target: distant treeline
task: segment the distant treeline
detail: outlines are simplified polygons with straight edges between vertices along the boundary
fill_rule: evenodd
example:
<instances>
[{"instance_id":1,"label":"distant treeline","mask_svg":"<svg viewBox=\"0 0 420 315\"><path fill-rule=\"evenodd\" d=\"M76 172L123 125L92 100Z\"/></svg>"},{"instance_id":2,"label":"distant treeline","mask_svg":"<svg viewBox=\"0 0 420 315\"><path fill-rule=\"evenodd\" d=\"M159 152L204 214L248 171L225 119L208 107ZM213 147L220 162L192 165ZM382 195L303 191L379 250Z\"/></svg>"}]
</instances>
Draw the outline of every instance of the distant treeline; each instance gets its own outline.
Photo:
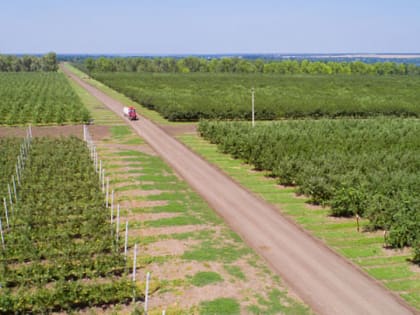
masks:
<instances>
[{"instance_id":1,"label":"distant treeline","mask_svg":"<svg viewBox=\"0 0 420 315\"><path fill-rule=\"evenodd\" d=\"M269 61L260 59L254 60L250 60L239 58L231 58L209 59L194 57L189 57L180 59L174 58L144 58L140 57L120 58L109 58L102 57L98 58L86 58L83 63L79 65L89 72L137 72L160 73L192 73L196 72L209 73L256 73L279 74L359 74L382 75L420 75L420 67L412 64L403 64L391 62L382 62L371 64L358 61L352 62L347 62L295 60Z\"/></svg>"},{"instance_id":2,"label":"distant treeline","mask_svg":"<svg viewBox=\"0 0 420 315\"><path fill-rule=\"evenodd\" d=\"M56 54L52 52L42 56L24 56L4 55L0 55L0 72L54 72L58 70L58 66Z\"/></svg>"}]
</instances>

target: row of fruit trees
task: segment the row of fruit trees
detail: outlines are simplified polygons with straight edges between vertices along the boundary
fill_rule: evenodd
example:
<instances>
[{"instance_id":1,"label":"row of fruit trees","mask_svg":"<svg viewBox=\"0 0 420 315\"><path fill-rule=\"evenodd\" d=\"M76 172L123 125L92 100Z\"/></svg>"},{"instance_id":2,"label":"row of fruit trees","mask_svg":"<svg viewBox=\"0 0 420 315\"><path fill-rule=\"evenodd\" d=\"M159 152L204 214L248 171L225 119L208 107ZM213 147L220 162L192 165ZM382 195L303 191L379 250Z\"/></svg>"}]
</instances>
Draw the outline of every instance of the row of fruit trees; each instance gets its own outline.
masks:
<instances>
[{"instance_id":1,"label":"row of fruit trees","mask_svg":"<svg viewBox=\"0 0 420 315\"><path fill-rule=\"evenodd\" d=\"M145 301L146 312L150 276L148 274L145 291L143 284L136 281L137 251L136 245L131 259L128 254L128 220L125 225L125 231L120 231L120 206L114 206L114 192L109 193L109 180L105 178L105 173L88 130L84 127L85 142L75 137L65 138L32 138L31 128L22 142L15 167L5 190L4 209L1 216L0 285L0 313L42 313L54 311L67 311L78 308L101 306L132 301ZM126 237L119 237L123 232Z\"/></svg>"}]
</instances>

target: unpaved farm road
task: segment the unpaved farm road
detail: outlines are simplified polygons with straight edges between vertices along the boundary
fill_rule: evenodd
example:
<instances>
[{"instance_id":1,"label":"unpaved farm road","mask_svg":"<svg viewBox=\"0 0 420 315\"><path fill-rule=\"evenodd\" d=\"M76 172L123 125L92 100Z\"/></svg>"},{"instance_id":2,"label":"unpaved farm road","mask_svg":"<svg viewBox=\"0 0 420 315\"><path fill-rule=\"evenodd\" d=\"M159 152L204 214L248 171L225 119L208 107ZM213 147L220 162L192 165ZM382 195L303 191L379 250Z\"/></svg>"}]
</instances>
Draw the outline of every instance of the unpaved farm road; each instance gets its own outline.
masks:
<instances>
[{"instance_id":1,"label":"unpaved farm road","mask_svg":"<svg viewBox=\"0 0 420 315\"><path fill-rule=\"evenodd\" d=\"M170 164L212 207L246 242L250 246L266 259L271 266L316 313L340 315L351 314L364 315L369 314L392 315L419 314L399 297L390 292L343 258L309 235L279 213L273 206L253 195L165 132L159 127L141 116L138 121L125 120L134 130L154 148L156 152ZM73 75L64 67L64 71L74 80L118 115L122 117L122 104Z\"/></svg>"}]
</instances>

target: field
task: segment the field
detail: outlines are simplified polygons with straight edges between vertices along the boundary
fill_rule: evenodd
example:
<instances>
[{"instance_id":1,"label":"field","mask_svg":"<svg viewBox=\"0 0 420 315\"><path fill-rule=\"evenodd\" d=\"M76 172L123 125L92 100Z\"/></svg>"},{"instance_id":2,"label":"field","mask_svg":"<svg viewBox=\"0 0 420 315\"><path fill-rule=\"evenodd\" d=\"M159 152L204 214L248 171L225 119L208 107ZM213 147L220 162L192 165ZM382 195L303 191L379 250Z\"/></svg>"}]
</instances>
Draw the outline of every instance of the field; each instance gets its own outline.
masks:
<instances>
[{"instance_id":1,"label":"field","mask_svg":"<svg viewBox=\"0 0 420 315\"><path fill-rule=\"evenodd\" d=\"M10 184L15 171L15 166L21 143L21 139L15 138L0 138L0 153L1 151L0 160L0 197L4 197L8 192L7 188L7 184ZM13 186L10 187L13 188Z\"/></svg>"},{"instance_id":2,"label":"field","mask_svg":"<svg viewBox=\"0 0 420 315\"><path fill-rule=\"evenodd\" d=\"M420 78L415 76L388 76L338 75L334 76L320 75L293 75L196 73L188 74L111 73L93 73L93 77L137 102L160 113L166 118L172 121L196 121L202 118L211 119L251 119L251 88L255 86L255 114L257 120L268 120L284 118L318 117L340 117L345 116L364 117L381 115L408 116L418 117L420 113L419 99L420 93L416 87L420 82Z\"/></svg>"},{"instance_id":3,"label":"field","mask_svg":"<svg viewBox=\"0 0 420 315\"><path fill-rule=\"evenodd\" d=\"M294 196L297 188L278 188L278 179L264 177L265 172L255 172L254 168L243 164L242 160L235 160L217 151L215 146L202 139L198 139L196 135L186 135L179 138L185 143L201 154L212 163L218 166L243 185L271 203L278 205L282 212L291 217L299 224L347 258L357 264L373 277L377 279L390 289L399 294L412 305L419 308L418 289L419 272L411 262L413 252L406 248L395 250L389 249L381 231L372 230L372 225L367 218L360 218L360 233L356 228L356 221L354 217L343 218L331 217L331 208L316 207L305 203L308 199ZM164 125L169 124L159 116L130 100L125 96L73 69L78 75L82 75L91 84L124 103L136 106L139 112ZM177 124L171 123L172 126L163 127L172 133L186 128ZM380 118L377 122L384 121L393 121L393 119ZM397 129L397 135L401 135L400 125ZM416 120L409 119L400 121L416 122ZM407 128L408 133L414 131ZM417 172L418 166L414 166ZM354 120L361 122L365 120ZM419 252L416 259L420 257ZM383 132L383 128L378 128ZM413 220L414 224L418 221Z\"/></svg>"},{"instance_id":4,"label":"field","mask_svg":"<svg viewBox=\"0 0 420 315\"><path fill-rule=\"evenodd\" d=\"M322 120L286 121L274 123L259 124L254 128L248 123L209 122L204 121L199 124L199 131L203 137L218 145L222 152L228 153L253 165L258 170L270 171L273 176L277 177L280 184L287 185L298 185L298 193L310 196L313 203L330 206L332 216L352 216L359 215L370 219L369 228L388 230L387 241L392 247L414 246L420 241L420 219L418 209L420 198L420 166L419 162L420 148L419 134L420 124L418 120L406 119L368 119L366 120Z\"/></svg>"},{"instance_id":5,"label":"field","mask_svg":"<svg viewBox=\"0 0 420 315\"><path fill-rule=\"evenodd\" d=\"M354 217L333 217L329 215L331 210L327 207L315 206L309 203L309 199L297 195L298 187L285 187L278 184L278 179L272 177L268 171L258 171L252 166L221 152L216 145L211 143L198 135L186 134L178 136L180 140L204 158L222 170L239 183L262 198L277 206L281 212L339 253L361 268L388 288L401 296L412 305L420 310L420 267L412 264L412 252L409 248L397 249L391 249L385 246L384 239L382 231L372 231L366 228L369 224L368 219L360 218L360 230L357 229L357 223Z\"/></svg>"},{"instance_id":6,"label":"field","mask_svg":"<svg viewBox=\"0 0 420 315\"><path fill-rule=\"evenodd\" d=\"M22 173L17 192L17 202L10 208L8 221L2 214L5 243L5 248L0 253L0 282L1 288L0 313L24 313L29 312L42 313L54 311L69 311L76 308L99 306L130 301L134 297L141 298L145 295L126 275L126 261L120 252L121 242L114 241L108 213L104 204L104 196L99 187L99 181L85 144L77 138L57 139L39 138L33 140Z\"/></svg>"},{"instance_id":7,"label":"field","mask_svg":"<svg viewBox=\"0 0 420 315\"><path fill-rule=\"evenodd\" d=\"M89 113L62 73L0 73L0 125L24 125L29 123L38 125L80 123L89 121L90 117Z\"/></svg>"},{"instance_id":8,"label":"field","mask_svg":"<svg viewBox=\"0 0 420 315\"><path fill-rule=\"evenodd\" d=\"M92 134L98 146L98 152L111 179L111 186L115 191L115 201L121 203L123 220L121 226L128 220L129 224L129 247L132 248L137 242L139 250L138 278L142 279L149 270L160 288L150 298L150 307L154 314L160 314L164 308L167 314L238 314L246 312L250 314L275 314L279 312L286 314L311 314L307 307L288 294L287 290L278 277L271 272L265 263L232 232L198 195L163 162L150 147L140 139L127 126L115 125L109 128L108 133L101 136L93 131ZM116 305L111 311L129 311L133 306Z\"/></svg>"}]
</instances>

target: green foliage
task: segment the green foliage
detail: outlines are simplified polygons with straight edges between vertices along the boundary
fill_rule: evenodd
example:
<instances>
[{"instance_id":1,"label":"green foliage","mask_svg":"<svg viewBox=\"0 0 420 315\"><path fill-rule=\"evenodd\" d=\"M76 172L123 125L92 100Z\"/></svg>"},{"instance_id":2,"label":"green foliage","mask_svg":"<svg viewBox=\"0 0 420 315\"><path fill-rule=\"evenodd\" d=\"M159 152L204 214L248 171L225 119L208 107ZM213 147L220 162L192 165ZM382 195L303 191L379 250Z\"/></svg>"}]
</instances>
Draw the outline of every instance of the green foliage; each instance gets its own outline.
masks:
<instances>
[{"instance_id":1,"label":"green foliage","mask_svg":"<svg viewBox=\"0 0 420 315\"><path fill-rule=\"evenodd\" d=\"M254 314L274 315L277 314L291 314L295 315L308 313L308 309L303 305L290 300L287 296L287 292L282 292L277 289L274 289L269 293L267 298L263 298L262 296L258 296L258 300L259 306L253 305L248 308L249 311Z\"/></svg>"},{"instance_id":2,"label":"green foliage","mask_svg":"<svg viewBox=\"0 0 420 315\"><path fill-rule=\"evenodd\" d=\"M182 258L187 260L204 261L221 261L226 263L230 263L238 259L246 254L250 253L250 249L244 247L240 244L223 247L219 247L211 241L204 241L191 250L184 253Z\"/></svg>"},{"instance_id":3,"label":"green foliage","mask_svg":"<svg viewBox=\"0 0 420 315\"><path fill-rule=\"evenodd\" d=\"M242 280L246 280L246 278L245 274L244 274L239 266L225 265L224 266L224 267L229 274L237 278Z\"/></svg>"},{"instance_id":4,"label":"green foliage","mask_svg":"<svg viewBox=\"0 0 420 315\"><path fill-rule=\"evenodd\" d=\"M37 72L41 71L46 72L56 72L58 69L58 65L56 55L53 51L41 57L31 56L25 56L21 57L9 55L0 55L0 72Z\"/></svg>"},{"instance_id":5,"label":"green foliage","mask_svg":"<svg viewBox=\"0 0 420 315\"><path fill-rule=\"evenodd\" d=\"M10 184L12 189L13 189L11 176L15 174L15 166L17 162L17 157L20 153L19 149L23 139L15 138L0 138L0 192L0 202L2 202L4 197L8 195L7 185Z\"/></svg>"},{"instance_id":6,"label":"green foliage","mask_svg":"<svg viewBox=\"0 0 420 315\"><path fill-rule=\"evenodd\" d=\"M202 287L210 284L219 282L223 281L223 279L218 273L212 272L197 272L191 279L191 283L195 286Z\"/></svg>"},{"instance_id":7,"label":"green foliage","mask_svg":"<svg viewBox=\"0 0 420 315\"><path fill-rule=\"evenodd\" d=\"M219 298L212 301L207 301L200 303L200 315L218 315L222 314L227 315L235 315L240 314L240 306L238 302L234 299L230 298Z\"/></svg>"},{"instance_id":8,"label":"green foliage","mask_svg":"<svg viewBox=\"0 0 420 315\"><path fill-rule=\"evenodd\" d=\"M199 130L203 137L219 145L220 150L253 165L259 170L268 170L284 185L297 185L300 193L311 196L313 202L331 206L332 214L348 216L357 214L369 218L371 228L382 228L390 231L387 240L389 245L397 247L414 246L420 239L420 164L420 139L419 135L420 121L413 119L388 119L382 118L361 120L320 120L286 121L274 123L261 123L253 128L247 123L212 122L202 121L199 126Z\"/></svg>"},{"instance_id":9,"label":"green foliage","mask_svg":"<svg viewBox=\"0 0 420 315\"><path fill-rule=\"evenodd\" d=\"M369 74L383 75L396 74L400 75L413 74L420 74L420 67L413 65L388 62L379 62L372 64L364 63L359 61L353 62L318 61L276 60L265 61L261 59L253 60L238 58L222 58L208 59L193 57L189 57L177 59L173 58L108 58L103 57L96 59L90 58L86 58L83 64L78 64L79 67L85 69L90 72L137 72L160 73L193 73L197 72L224 73L265 73L288 74Z\"/></svg>"},{"instance_id":10,"label":"green foliage","mask_svg":"<svg viewBox=\"0 0 420 315\"><path fill-rule=\"evenodd\" d=\"M116 244L110 232L109 218L103 201L104 197L100 190L98 177L94 169L85 144L79 139L73 137L68 139L52 139L44 138L34 139L22 176L19 197L10 218L11 228L5 232L6 250L0 250L0 284L2 292L0 299L0 313L42 313L72 309L76 307L97 306L131 300L133 293L140 297L142 292L123 276L126 261L116 250L120 244ZM109 282L104 279L109 278Z\"/></svg>"},{"instance_id":11,"label":"green foliage","mask_svg":"<svg viewBox=\"0 0 420 315\"><path fill-rule=\"evenodd\" d=\"M195 121L201 119L251 119L251 87L255 86L255 119L260 120L270 120L282 118L323 117L344 117L348 116L367 117L380 115L409 116L419 117L420 113L420 90L416 88L420 82L420 77L352 75L348 76L338 75L334 76L320 75L313 76L305 75L296 76L271 74L229 74L207 73L174 74L124 73L92 73L93 77L150 109L155 110L171 121Z\"/></svg>"},{"instance_id":12,"label":"green foliage","mask_svg":"<svg viewBox=\"0 0 420 315\"><path fill-rule=\"evenodd\" d=\"M130 128L131 127L125 126L113 126L109 129L111 130L112 137L117 138L121 138L131 134L132 132Z\"/></svg>"},{"instance_id":13,"label":"green foliage","mask_svg":"<svg viewBox=\"0 0 420 315\"><path fill-rule=\"evenodd\" d=\"M75 93L62 73L0 73L0 125L39 124L62 123L77 123L88 122L90 118L90 114L84 106L79 98Z\"/></svg>"}]
</instances>

